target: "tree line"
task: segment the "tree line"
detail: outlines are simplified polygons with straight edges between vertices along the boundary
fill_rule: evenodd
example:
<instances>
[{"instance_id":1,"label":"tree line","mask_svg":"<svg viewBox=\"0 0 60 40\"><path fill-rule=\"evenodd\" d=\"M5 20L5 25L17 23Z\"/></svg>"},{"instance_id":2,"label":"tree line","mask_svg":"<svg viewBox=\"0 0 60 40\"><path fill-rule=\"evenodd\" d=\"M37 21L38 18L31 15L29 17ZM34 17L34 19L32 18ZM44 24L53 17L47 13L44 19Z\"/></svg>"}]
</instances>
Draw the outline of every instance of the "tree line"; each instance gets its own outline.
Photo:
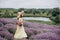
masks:
<instances>
[{"instance_id":1,"label":"tree line","mask_svg":"<svg viewBox=\"0 0 60 40\"><path fill-rule=\"evenodd\" d=\"M11 8L0 8L0 17L16 17L17 13L18 12L24 10L25 14L25 16L30 16L31 18L31 16L35 17L36 16L41 17L39 16L44 17L42 16L47 17L48 17L53 21L56 23L60 23L60 8L56 7L58 8L54 8L48 9L49 8L45 9L40 9L30 8L32 9L26 8L21 8L17 9Z\"/></svg>"}]
</instances>

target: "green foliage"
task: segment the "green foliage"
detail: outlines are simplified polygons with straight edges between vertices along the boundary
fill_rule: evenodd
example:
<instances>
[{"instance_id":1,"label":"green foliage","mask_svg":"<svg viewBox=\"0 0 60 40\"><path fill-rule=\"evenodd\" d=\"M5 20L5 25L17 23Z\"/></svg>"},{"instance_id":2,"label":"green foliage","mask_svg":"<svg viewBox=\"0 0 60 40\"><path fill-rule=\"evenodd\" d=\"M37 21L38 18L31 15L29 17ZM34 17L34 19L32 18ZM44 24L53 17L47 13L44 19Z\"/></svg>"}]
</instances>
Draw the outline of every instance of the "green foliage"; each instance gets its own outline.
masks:
<instances>
[{"instance_id":1,"label":"green foliage","mask_svg":"<svg viewBox=\"0 0 60 40\"><path fill-rule=\"evenodd\" d=\"M35 22L43 24L53 25L55 24L51 21L46 21L34 20L26 20L30 22Z\"/></svg>"},{"instance_id":2,"label":"green foliage","mask_svg":"<svg viewBox=\"0 0 60 40\"><path fill-rule=\"evenodd\" d=\"M60 9L58 8L54 8L51 14L50 20L51 18L52 22L53 20L55 24L59 24L60 22Z\"/></svg>"},{"instance_id":3,"label":"green foliage","mask_svg":"<svg viewBox=\"0 0 60 40\"><path fill-rule=\"evenodd\" d=\"M31 8L33 9L25 8L21 8L17 9L11 8L0 8L1 13L0 11L0 17L16 17L17 16L17 12L20 11L24 10L25 11L25 15L23 16L28 17L32 17L30 16L35 17L51 17L49 16L53 17L60 14L55 14L59 12L57 10L59 9L60 11L59 7L58 9L53 8L55 9L39 9ZM54 10L53 12L51 11ZM57 11L57 12L56 13L56 11ZM52 13L51 14L51 12L52 12Z\"/></svg>"},{"instance_id":4,"label":"green foliage","mask_svg":"<svg viewBox=\"0 0 60 40\"><path fill-rule=\"evenodd\" d=\"M24 8L20 8L19 7L18 12L22 12L20 11L24 10Z\"/></svg>"},{"instance_id":5,"label":"green foliage","mask_svg":"<svg viewBox=\"0 0 60 40\"><path fill-rule=\"evenodd\" d=\"M19 9L13 9L13 8L0 8L1 13L0 14L1 14L1 17L13 17L18 15L16 15L18 11L21 11L24 10L25 11L25 14L32 14L32 16L36 17L35 16L38 16L38 17L43 16L42 14L44 13L46 13L46 11L51 9L35 9L35 8L32 8L32 9L27 9L27 8L19 8ZM25 16L29 16L29 15L25 15ZM36 15L36 14L39 14L39 15ZM6 11L7 10L7 11ZM6 15L5 14L6 14ZM31 15L30 16L31 16Z\"/></svg>"},{"instance_id":6,"label":"green foliage","mask_svg":"<svg viewBox=\"0 0 60 40\"><path fill-rule=\"evenodd\" d=\"M2 12L1 10L0 13Z\"/></svg>"},{"instance_id":7,"label":"green foliage","mask_svg":"<svg viewBox=\"0 0 60 40\"><path fill-rule=\"evenodd\" d=\"M15 17L17 13L17 9L9 8L0 8L1 13L0 11L0 17L8 18L7 17L9 18L10 17Z\"/></svg>"}]
</instances>

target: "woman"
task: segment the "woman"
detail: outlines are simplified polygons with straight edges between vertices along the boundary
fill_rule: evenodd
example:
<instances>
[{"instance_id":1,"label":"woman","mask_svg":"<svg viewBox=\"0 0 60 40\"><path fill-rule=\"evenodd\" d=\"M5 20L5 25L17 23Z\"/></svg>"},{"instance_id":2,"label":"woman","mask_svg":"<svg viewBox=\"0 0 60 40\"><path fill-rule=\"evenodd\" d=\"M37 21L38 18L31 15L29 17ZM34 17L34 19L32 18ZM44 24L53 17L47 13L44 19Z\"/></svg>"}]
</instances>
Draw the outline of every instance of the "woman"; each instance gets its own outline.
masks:
<instances>
[{"instance_id":1,"label":"woman","mask_svg":"<svg viewBox=\"0 0 60 40\"><path fill-rule=\"evenodd\" d=\"M23 19L22 18L24 11L20 12L18 12L17 19L18 17L17 29L14 36L15 39L19 39L27 37L26 33L23 26Z\"/></svg>"}]
</instances>

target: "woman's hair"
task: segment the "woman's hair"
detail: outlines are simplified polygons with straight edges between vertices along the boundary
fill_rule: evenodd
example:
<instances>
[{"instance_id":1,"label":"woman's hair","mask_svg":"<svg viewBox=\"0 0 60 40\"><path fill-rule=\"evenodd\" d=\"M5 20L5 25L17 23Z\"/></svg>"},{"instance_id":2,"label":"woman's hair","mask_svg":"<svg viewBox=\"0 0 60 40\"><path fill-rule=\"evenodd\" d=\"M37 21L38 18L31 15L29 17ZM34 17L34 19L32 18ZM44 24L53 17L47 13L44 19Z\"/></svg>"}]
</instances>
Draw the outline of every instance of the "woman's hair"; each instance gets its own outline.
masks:
<instances>
[{"instance_id":1,"label":"woman's hair","mask_svg":"<svg viewBox=\"0 0 60 40\"><path fill-rule=\"evenodd\" d=\"M16 15L20 17L17 18L22 18L24 13L24 11L18 12L18 15Z\"/></svg>"}]
</instances>

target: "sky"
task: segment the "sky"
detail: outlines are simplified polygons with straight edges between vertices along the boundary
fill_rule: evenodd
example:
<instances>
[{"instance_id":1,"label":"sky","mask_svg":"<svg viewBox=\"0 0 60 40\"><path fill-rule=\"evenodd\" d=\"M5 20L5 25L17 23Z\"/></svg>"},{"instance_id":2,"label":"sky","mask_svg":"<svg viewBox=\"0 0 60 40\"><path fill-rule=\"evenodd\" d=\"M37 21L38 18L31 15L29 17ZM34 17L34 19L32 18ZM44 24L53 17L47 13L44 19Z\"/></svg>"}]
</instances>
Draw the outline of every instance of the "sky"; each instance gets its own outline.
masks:
<instances>
[{"instance_id":1,"label":"sky","mask_svg":"<svg viewBox=\"0 0 60 40\"><path fill-rule=\"evenodd\" d=\"M0 0L0 8L52 8L59 7L60 9L60 0Z\"/></svg>"}]
</instances>

